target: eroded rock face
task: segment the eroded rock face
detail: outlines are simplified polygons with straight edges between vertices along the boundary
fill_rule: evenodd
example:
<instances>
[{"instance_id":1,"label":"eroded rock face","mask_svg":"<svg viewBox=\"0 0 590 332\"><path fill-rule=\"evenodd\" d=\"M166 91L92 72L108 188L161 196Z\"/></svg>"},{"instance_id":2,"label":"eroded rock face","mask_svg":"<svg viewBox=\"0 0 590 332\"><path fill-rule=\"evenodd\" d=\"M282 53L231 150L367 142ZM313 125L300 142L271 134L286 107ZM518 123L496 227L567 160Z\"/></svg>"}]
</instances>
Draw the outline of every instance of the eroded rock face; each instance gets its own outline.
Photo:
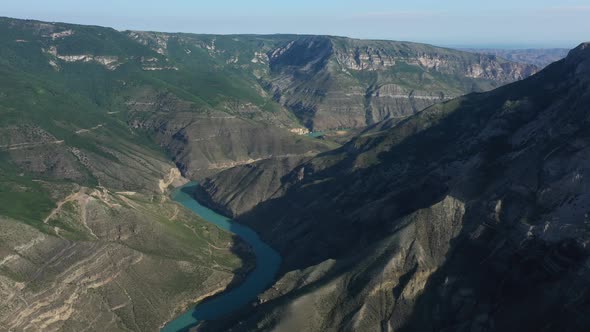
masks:
<instances>
[{"instance_id":1,"label":"eroded rock face","mask_svg":"<svg viewBox=\"0 0 590 332\"><path fill-rule=\"evenodd\" d=\"M363 127L388 118L406 117L432 104L474 91L480 91L525 78L536 72L535 66L509 62L491 55L470 54L419 44L379 41L364 41L341 38L317 36L298 39L269 52L271 75L269 86L278 101L294 112L307 127L314 130Z\"/></svg>"},{"instance_id":2,"label":"eroded rock face","mask_svg":"<svg viewBox=\"0 0 590 332\"><path fill-rule=\"evenodd\" d=\"M115 56L102 56L89 54L73 55L62 55L58 54L57 47L51 46L46 52L58 59L67 62L95 62L102 65L109 70L116 70L121 64L119 57ZM54 64L55 67L58 68L57 64Z\"/></svg>"},{"instance_id":3,"label":"eroded rock face","mask_svg":"<svg viewBox=\"0 0 590 332\"><path fill-rule=\"evenodd\" d=\"M131 38L146 46L148 46L158 53L163 55L167 53L168 43L170 36L164 33L154 33L135 31L129 31L128 34Z\"/></svg>"},{"instance_id":4,"label":"eroded rock face","mask_svg":"<svg viewBox=\"0 0 590 332\"><path fill-rule=\"evenodd\" d=\"M454 61L453 57L431 55L431 53L417 57L415 61L410 61L410 63L416 63L425 68L432 69L443 73L447 72L451 72L457 68L463 71L464 76L470 78L476 78L501 81L502 82L509 82L521 80L535 73L537 67L511 62L503 62L494 56L488 55L479 55L470 61L463 64L458 65Z\"/></svg>"},{"instance_id":5,"label":"eroded rock face","mask_svg":"<svg viewBox=\"0 0 590 332\"><path fill-rule=\"evenodd\" d=\"M347 52L341 52L337 53L336 57L339 63L343 64L346 69L361 71L367 70L368 71L384 70L395 65L396 63L395 58L388 55L377 49L370 47L364 48L366 49L357 48L350 50Z\"/></svg>"},{"instance_id":6,"label":"eroded rock face","mask_svg":"<svg viewBox=\"0 0 590 332\"><path fill-rule=\"evenodd\" d=\"M543 49L465 49L465 50L476 53L489 54L495 55L515 62L523 63L527 63L543 68L552 63L560 60L566 57L570 49L561 48L553 49L548 49Z\"/></svg>"}]
</instances>

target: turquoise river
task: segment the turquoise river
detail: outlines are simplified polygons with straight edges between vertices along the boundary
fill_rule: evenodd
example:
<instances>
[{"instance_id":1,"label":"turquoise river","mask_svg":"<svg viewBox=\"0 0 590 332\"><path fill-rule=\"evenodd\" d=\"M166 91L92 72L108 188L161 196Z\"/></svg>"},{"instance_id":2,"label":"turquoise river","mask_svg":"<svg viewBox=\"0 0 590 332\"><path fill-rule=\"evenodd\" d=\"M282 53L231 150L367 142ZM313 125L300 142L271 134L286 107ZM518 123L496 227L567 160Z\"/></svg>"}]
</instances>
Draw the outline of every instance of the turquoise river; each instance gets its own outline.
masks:
<instances>
[{"instance_id":1,"label":"turquoise river","mask_svg":"<svg viewBox=\"0 0 590 332\"><path fill-rule=\"evenodd\" d=\"M256 232L245 226L234 222L230 219L219 214L199 204L191 195L198 183L192 182L174 190L171 197L176 201L192 211L208 222L213 224L238 236L250 245L256 257L256 268L249 273L244 281L238 286L202 302L192 309L184 313L165 325L161 332L171 332L186 331L191 327L195 326L201 321L216 320L241 308L256 299L258 295L268 288L275 278L281 262L281 257L276 251L261 240Z\"/></svg>"}]
</instances>

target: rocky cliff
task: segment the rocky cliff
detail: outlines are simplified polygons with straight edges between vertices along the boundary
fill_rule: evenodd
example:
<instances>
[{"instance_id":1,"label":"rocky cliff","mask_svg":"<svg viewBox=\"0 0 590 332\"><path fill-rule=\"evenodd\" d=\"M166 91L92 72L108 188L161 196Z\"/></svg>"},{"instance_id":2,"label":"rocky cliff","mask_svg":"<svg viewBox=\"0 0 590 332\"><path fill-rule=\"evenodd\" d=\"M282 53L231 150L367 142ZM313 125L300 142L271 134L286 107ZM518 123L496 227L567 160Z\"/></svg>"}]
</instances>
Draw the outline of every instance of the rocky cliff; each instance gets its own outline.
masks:
<instances>
[{"instance_id":1,"label":"rocky cliff","mask_svg":"<svg viewBox=\"0 0 590 332\"><path fill-rule=\"evenodd\" d=\"M345 38L315 36L297 39L269 53L271 76L268 85L276 100L294 112L307 127L316 130L340 128L361 127L389 118L403 118L435 103L450 99L474 91L482 91L527 77L536 71L535 66L512 63L492 55L470 54L427 45L403 42L354 40Z\"/></svg>"},{"instance_id":2,"label":"rocky cliff","mask_svg":"<svg viewBox=\"0 0 590 332\"><path fill-rule=\"evenodd\" d=\"M546 49L463 49L463 50L476 53L495 55L515 62L531 64L543 68L552 63L565 58L569 51L569 49L563 48L548 48Z\"/></svg>"}]
</instances>

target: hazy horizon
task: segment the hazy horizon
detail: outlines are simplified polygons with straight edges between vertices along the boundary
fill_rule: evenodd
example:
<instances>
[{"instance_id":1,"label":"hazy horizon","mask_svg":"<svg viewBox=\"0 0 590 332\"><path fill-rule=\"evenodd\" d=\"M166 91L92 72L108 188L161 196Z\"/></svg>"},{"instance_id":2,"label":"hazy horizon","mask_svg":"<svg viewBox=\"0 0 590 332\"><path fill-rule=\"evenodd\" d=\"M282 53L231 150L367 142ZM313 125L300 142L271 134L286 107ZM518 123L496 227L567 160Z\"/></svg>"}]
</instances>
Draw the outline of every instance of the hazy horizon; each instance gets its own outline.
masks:
<instances>
[{"instance_id":1,"label":"hazy horizon","mask_svg":"<svg viewBox=\"0 0 590 332\"><path fill-rule=\"evenodd\" d=\"M317 3L307 0L302 0L297 3L275 3L269 0L256 0L245 3L230 1L211 3L199 3L183 0L170 1L164 4L160 1L146 1L130 0L126 1L106 0L100 3L81 3L67 0L57 0L50 3L34 0L27 4L14 0L6 0L0 15L14 18L112 27L119 30L141 30L211 34L298 34L331 35L368 39L400 40L425 43L456 48L571 48L589 39L584 31L590 31L590 2L577 0L549 1L524 0L517 3L505 0L487 4L458 0L448 3L440 3L434 0L422 0L406 3L375 0L369 8L348 0Z\"/></svg>"}]
</instances>

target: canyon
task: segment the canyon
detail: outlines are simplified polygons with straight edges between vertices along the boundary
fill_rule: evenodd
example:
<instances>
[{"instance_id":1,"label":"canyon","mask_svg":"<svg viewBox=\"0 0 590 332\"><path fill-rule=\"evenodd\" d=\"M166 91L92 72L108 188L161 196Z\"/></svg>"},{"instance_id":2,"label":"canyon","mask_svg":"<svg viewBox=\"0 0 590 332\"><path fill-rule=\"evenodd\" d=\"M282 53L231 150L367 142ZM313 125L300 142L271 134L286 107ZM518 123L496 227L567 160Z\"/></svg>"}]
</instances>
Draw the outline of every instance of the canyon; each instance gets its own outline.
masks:
<instances>
[{"instance_id":1,"label":"canyon","mask_svg":"<svg viewBox=\"0 0 590 332\"><path fill-rule=\"evenodd\" d=\"M170 198L175 189L195 180L202 185L193 195L203 204L251 228L283 256L276 282L251 303L220 321L204 321L196 329L307 330L341 329L358 330L420 328L428 329L483 326L507 327L512 314L496 309L505 300L511 309L524 302L522 327L585 326L586 309L587 233L585 218L585 164L584 107L587 103L588 62L587 43L572 51L567 58L540 71L538 66L510 61L496 55L473 53L417 43L303 35L208 35L117 30L104 27L0 18L0 291L0 329L59 331L155 331L196 304L237 288L256 268L255 252L243 239L206 221ZM552 320L532 321L565 301L562 294L581 293ZM536 303L534 291L543 286L550 295ZM526 290L519 300L509 294L512 287ZM531 283L520 284L530 272Z\"/></svg>"}]
</instances>

